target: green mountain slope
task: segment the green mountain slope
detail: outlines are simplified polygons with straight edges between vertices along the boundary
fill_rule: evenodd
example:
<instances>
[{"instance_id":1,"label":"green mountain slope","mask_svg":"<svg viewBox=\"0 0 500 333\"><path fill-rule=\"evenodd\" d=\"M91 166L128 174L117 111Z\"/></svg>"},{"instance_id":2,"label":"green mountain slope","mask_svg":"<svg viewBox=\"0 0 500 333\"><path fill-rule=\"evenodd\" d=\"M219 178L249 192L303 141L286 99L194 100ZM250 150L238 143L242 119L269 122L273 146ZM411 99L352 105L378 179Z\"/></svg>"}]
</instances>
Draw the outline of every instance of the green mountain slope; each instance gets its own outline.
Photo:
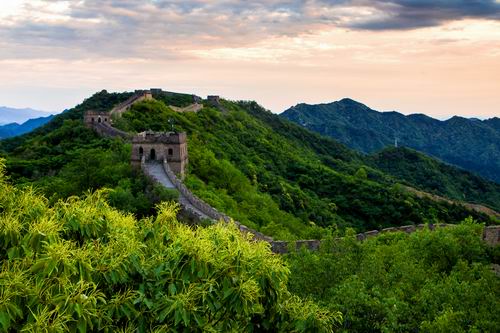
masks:
<instances>
[{"instance_id":1,"label":"green mountain slope","mask_svg":"<svg viewBox=\"0 0 500 333\"><path fill-rule=\"evenodd\" d=\"M171 130L170 120L174 121L176 130L187 132L190 162L186 184L199 196L213 206L243 223L278 239L321 238L329 226L342 228L350 226L363 230L438 220L452 224L470 215L479 220L489 222L488 216L445 202L435 202L427 198L419 198L396 185L396 178L378 169L361 155L332 140L306 130L263 109L254 102L222 102L222 111L207 104L199 113L177 113L165 105L175 103L171 96L169 101L150 101L136 104L116 122L115 126L130 132ZM51 123L16 141L8 140L2 142L9 174L17 183L34 183L53 199L80 194L90 188L107 187L113 189L109 194L111 203L121 209L147 215L156 201L172 194L158 192L129 167L130 146L119 139L100 138L84 126L81 120L84 110L93 109L109 110L115 104L128 98L130 94L110 94L104 91L93 96L80 105L55 118ZM180 97L178 103L186 103Z\"/></svg>"},{"instance_id":2,"label":"green mountain slope","mask_svg":"<svg viewBox=\"0 0 500 333\"><path fill-rule=\"evenodd\" d=\"M395 148L391 147L383 150L367 157L367 161L373 166L395 177L403 183L412 186L418 183L418 188L430 193L440 195L444 195L448 198L472 203L481 203L494 208L500 211L500 184L486 180L471 173L440 162L414 150L407 148Z\"/></svg>"},{"instance_id":3,"label":"green mountain slope","mask_svg":"<svg viewBox=\"0 0 500 333\"><path fill-rule=\"evenodd\" d=\"M179 114L153 102L135 106L129 113L124 115L121 128L128 131L165 130L169 128L168 119L174 119L177 129L188 131L191 162L191 175L187 182L197 193L219 209L226 211L233 205L211 196L225 189L234 198L240 185L231 187L234 182L224 183L233 176L224 174L220 169L230 169L234 167L243 173L257 191L269 194L281 209L291 213L305 222L310 221L323 226L337 223L362 227L376 227L382 218L396 224L401 223L401 219L407 212L399 215L398 209L392 209L388 206L393 204L402 209L398 189L387 188L394 180L376 169L365 166L368 171L367 180L356 174L365 163L362 157L334 141L304 130L297 126L281 119L252 102L224 103L225 113L208 108L197 114L190 113ZM219 163L227 163L223 168L213 161L212 154Z\"/></svg>"},{"instance_id":4,"label":"green mountain slope","mask_svg":"<svg viewBox=\"0 0 500 333\"><path fill-rule=\"evenodd\" d=\"M122 141L99 137L96 133L84 126L82 119L85 110L110 110L112 106L129 98L132 93L112 94L101 91L74 108L56 116L47 124L25 135L0 141L0 155L8 157L6 162L9 176L18 184L33 184L40 188L53 202L74 195L80 195L89 190L94 190L104 187L115 189L108 198L115 207L143 216L154 212L154 205L162 199L175 197L172 193L167 193L161 188L149 183L145 177L131 169L129 161L130 155L130 147Z\"/></svg>"},{"instance_id":5,"label":"green mountain slope","mask_svg":"<svg viewBox=\"0 0 500 333\"><path fill-rule=\"evenodd\" d=\"M440 121L421 114L417 114L406 116L396 112L377 112L358 102L346 98L337 102L315 105L299 104L280 114L285 118L321 134L332 137L361 152L371 153L388 146L393 146L396 138L400 146L406 146L436 157L448 163L456 165L479 174L487 178L500 182L500 118L493 118L485 121L455 117L445 121Z\"/></svg>"}]
</instances>

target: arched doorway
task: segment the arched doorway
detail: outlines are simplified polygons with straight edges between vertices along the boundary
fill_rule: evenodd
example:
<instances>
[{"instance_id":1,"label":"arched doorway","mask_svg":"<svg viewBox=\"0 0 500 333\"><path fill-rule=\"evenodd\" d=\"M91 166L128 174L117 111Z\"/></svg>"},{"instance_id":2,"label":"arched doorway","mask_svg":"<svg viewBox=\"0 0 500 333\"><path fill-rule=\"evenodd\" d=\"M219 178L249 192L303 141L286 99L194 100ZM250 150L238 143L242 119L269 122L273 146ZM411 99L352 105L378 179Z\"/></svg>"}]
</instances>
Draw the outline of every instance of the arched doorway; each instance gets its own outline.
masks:
<instances>
[{"instance_id":1,"label":"arched doorway","mask_svg":"<svg viewBox=\"0 0 500 333\"><path fill-rule=\"evenodd\" d=\"M156 160L156 154L155 149L151 149L150 154L150 160Z\"/></svg>"},{"instance_id":2,"label":"arched doorway","mask_svg":"<svg viewBox=\"0 0 500 333\"><path fill-rule=\"evenodd\" d=\"M99 116L98 120L98 123L101 123L101 118Z\"/></svg>"},{"instance_id":3,"label":"arched doorway","mask_svg":"<svg viewBox=\"0 0 500 333\"><path fill-rule=\"evenodd\" d=\"M142 159L142 157L144 153L144 151L142 147L139 147L139 155Z\"/></svg>"}]
</instances>

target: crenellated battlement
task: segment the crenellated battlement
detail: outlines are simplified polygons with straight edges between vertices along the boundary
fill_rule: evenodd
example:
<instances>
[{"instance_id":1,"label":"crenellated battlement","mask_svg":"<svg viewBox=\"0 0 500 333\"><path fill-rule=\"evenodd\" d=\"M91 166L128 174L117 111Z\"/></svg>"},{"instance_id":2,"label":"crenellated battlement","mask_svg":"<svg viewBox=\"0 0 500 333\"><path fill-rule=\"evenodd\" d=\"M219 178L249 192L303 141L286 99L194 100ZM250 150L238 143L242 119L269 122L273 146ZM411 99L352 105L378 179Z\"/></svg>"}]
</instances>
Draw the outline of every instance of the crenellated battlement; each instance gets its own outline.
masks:
<instances>
[{"instance_id":1,"label":"crenellated battlement","mask_svg":"<svg viewBox=\"0 0 500 333\"><path fill-rule=\"evenodd\" d=\"M176 144L187 143L187 136L185 132L177 133L179 132L162 132L147 131L136 134L132 139L132 143L153 143Z\"/></svg>"}]
</instances>

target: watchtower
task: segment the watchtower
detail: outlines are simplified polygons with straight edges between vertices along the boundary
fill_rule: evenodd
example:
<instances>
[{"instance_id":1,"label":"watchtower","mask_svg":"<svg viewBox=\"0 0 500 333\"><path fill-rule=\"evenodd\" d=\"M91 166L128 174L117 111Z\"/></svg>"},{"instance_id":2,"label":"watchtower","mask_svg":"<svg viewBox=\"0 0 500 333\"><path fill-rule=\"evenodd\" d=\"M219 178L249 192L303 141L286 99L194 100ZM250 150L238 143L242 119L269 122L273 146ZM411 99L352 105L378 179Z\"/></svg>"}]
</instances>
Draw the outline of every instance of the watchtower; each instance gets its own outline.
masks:
<instances>
[{"instance_id":1,"label":"watchtower","mask_svg":"<svg viewBox=\"0 0 500 333\"><path fill-rule=\"evenodd\" d=\"M185 132L180 133L170 132L157 132L147 131L138 134L132 138L132 152L131 159L132 165L139 166L143 157L145 158L146 162L158 161L161 162L165 159L174 173L184 176L186 167L188 163L187 136Z\"/></svg>"},{"instance_id":2,"label":"watchtower","mask_svg":"<svg viewBox=\"0 0 500 333\"><path fill-rule=\"evenodd\" d=\"M207 95L207 100L210 104L215 106L220 105L220 97L216 95L209 95L208 97Z\"/></svg>"},{"instance_id":3,"label":"watchtower","mask_svg":"<svg viewBox=\"0 0 500 333\"><path fill-rule=\"evenodd\" d=\"M112 123L110 115L108 112L91 111L87 111L84 115L84 123L88 126L93 126L93 125L101 123L110 125Z\"/></svg>"}]
</instances>

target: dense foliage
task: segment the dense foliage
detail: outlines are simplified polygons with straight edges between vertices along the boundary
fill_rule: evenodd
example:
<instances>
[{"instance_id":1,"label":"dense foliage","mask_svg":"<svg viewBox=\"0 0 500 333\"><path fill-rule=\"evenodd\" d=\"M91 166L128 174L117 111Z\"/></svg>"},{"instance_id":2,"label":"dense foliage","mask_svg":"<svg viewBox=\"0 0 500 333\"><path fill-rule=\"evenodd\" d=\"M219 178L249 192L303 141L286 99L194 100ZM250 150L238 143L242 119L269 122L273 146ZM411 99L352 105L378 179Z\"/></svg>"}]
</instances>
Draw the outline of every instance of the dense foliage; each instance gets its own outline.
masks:
<instances>
[{"instance_id":1,"label":"dense foliage","mask_svg":"<svg viewBox=\"0 0 500 333\"><path fill-rule=\"evenodd\" d=\"M172 119L177 130L187 131L189 140L190 170L186 183L197 194L210 204L244 223L280 239L307 238L320 238L325 231L318 227L336 226L340 227L353 226L359 229L375 229L402 224L421 223L437 219L450 222L461 220L473 213L461 207L417 198L393 185L394 181L376 169L363 164L362 157L335 142L303 129L264 110L255 103L223 103L222 111L207 106L198 113L175 113L159 101L152 101L134 105L116 124L121 129L134 132L148 130L161 131L170 129ZM487 221L487 217L477 214L477 218Z\"/></svg>"},{"instance_id":2,"label":"dense foliage","mask_svg":"<svg viewBox=\"0 0 500 333\"><path fill-rule=\"evenodd\" d=\"M299 104L285 111L282 116L307 128L317 132L334 138L359 151L370 153L394 144L396 138L401 146L410 147L436 157L447 162L477 173L487 178L500 182L500 118L494 118L486 120L470 119L455 117L445 121L440 121L421 114L406 116L396 112L377 112L364 105L349 99L344 99L337 102L315 105Z\"/></svg>"},{"instance_id":3,"label":"dense foliage","mask_svg":"<svg viewBox=\"0 0 500 333\"><path fill-rule=\"evenodd\" d=\"M73 197L50 206L46 199L29 188L19 189L6 184L0 163L0 331L71 332L101 331L108 332L202 332L289 332L331 332L341 318L339 313L323 311L313 303L303 301L289 293L286 287L289 271L281 259L270 253L267 243L252 243L245 239L235 227L218 225L207 228L190 229L176 220L177 207L170 203L162 203L158 208L158 217L139 220L119 212L107 205L102 192L91 193L82 199Z\"/></svg>"},{"instance_id":4,"label":"dense foliage","mask_svg":"<svg viewBox=\"0 0 500 333\"><path fill-rule=\"evenodd\" d=\"M343 330L349 332L498 332L500 317L500 278L496 276L491 267L492 262L500 263L500 248L490 248L481 241L482 227L468 220L465 224L434 231L424 230L412 234L398 233L385 234L362 242L356 241L354 236L323 242L321 252L298 251L287 256L292 272L289 289L304 297L309 297L321 304L344 313Z\"/></svg>"}]
</instances>

